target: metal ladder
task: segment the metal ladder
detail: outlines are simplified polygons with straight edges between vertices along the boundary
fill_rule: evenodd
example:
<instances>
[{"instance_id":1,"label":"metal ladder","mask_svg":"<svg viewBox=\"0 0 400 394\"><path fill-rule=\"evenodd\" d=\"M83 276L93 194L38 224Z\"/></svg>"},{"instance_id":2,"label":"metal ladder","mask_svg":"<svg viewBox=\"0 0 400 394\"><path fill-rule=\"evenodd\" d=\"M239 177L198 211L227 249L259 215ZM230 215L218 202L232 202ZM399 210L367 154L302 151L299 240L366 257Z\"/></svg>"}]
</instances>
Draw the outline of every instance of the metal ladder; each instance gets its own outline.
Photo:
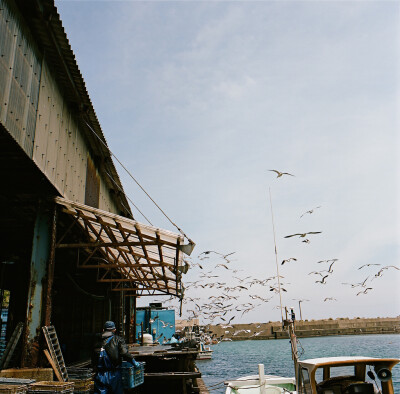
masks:
<instances>
[{"instance_id":1,"label":"metal ladder","mask_svg":"<svg viewBox=\"0 0 400 394\"><path fill-rule=\"evenodd\" d=\"M6 348L0 361L0 369L4 369L8 366L12 356L18 343L20 337L22 333L24 325L22 322L19 322L13 332L7 344Z\"/></svg>"},{"instance_id":2,"label":"metal ladder","mask_svg":"<svg viewBox=\"0 0 400 394\"><path fill-rule=\"evenodd\" d=\"M54 326L44 326L42 327L44 334L50 353L51 357L54 361L58 370L64 381L68 381L68 375L64 360L56 332Z\"/></svg>"}]
</instances>

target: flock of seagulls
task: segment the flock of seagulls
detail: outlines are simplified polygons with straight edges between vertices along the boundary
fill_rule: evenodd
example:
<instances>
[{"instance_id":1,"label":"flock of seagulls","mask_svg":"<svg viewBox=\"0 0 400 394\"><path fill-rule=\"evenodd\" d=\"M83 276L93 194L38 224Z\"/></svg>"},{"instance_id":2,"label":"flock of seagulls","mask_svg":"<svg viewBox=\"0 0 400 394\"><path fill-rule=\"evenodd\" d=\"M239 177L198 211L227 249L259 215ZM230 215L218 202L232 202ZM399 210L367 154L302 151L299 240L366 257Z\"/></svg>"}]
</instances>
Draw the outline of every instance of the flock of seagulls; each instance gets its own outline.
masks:
<instances>
[{"instance_id":1,"label":"flock of seagulls","mask_svg":"<svg viewBox=\"0 0 400 394\"><path fill-rule=\"evenodd\" d=\"M182 301L185 312L185 318L189 319L201 317L205 323L219 325L223 328L232 328L231 323L258 307L273 300L280 292L287 293L291 290L289 284L283 276L272 275L266 278L239 274L245 270L233 268L232 257L236 252L222 253L212 250L208 250L199 254L196 262L187 257L190 267L199 269L197 280L185 283L184 297ZM355 296L368 295L373 289L371 281L380 278L389 270L400 270L397 266L391 265L383 266L377 263L367 263L358 267L356 271L379 267L378 272L369 275L360 282L342 284L350 287L356 291ZM322 286L332 281L332 276L340 264L338 258L315 261L315 269L307 274L313 277L315 285ZM322 234L322 231L310 231L302 233L295 233L284 236L285 240L297 237L304 243L310 243L311 236ZM290 257L282 260L280 264L286 271L294 264L302 264L300 257ZM295 177L290 173L271 169L270 171L276 173L276 178L287 176ZM323 206L319 205L300 215L300 218L313 214ZM338 302L337 298L327 295L320 301L327 302ZM250 336L258 336L262 332L255 332ZM239 330L232 335L236 335L246 330ZM298 303L310 300L300 299ZM271 309L280 308L275 306ZM228 280L223 279L229 276ZM167 301L172 301L173 297Z\"/></svg>"}]
</instances>

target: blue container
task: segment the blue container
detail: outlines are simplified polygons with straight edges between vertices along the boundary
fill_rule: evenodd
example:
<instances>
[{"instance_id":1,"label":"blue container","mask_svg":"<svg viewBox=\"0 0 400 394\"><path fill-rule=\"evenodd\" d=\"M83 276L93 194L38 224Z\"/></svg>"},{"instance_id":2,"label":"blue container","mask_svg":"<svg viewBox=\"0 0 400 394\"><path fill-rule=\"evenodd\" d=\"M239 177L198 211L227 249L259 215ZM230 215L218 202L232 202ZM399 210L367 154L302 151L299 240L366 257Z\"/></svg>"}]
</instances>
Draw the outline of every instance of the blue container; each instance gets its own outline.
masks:
<instances>
[{"instance_id":1,"label":"blue container","mask_svg":"<svg viewBox=\"0 0 400 394\"><path fill-rule=\"evenodd\" d=\"M123 387L125 389L133 388L136 387L144 382L144 363L138 363L141 365L138 367L136 367L129 362L124 361L120 367L121 371Z\"/></svg>"},{"instance_id":2,"label":"blue container","mask_svg":"<svg viewBox=\"0 0 400 394\"><path fill-rule=\"evenodd\" d=\"M165 341L169 341L175 332L175 310L171 309L161 308L156 308L144 307L142 308L137 308L136 315L136 323L139 328L142 322L143 324L143 329L145 333L149 333L153 335L153 340L157 340L160 344ZM139 338L140 328L137 332L137 341L140 342Z\"/></svg>"}]
</instances>

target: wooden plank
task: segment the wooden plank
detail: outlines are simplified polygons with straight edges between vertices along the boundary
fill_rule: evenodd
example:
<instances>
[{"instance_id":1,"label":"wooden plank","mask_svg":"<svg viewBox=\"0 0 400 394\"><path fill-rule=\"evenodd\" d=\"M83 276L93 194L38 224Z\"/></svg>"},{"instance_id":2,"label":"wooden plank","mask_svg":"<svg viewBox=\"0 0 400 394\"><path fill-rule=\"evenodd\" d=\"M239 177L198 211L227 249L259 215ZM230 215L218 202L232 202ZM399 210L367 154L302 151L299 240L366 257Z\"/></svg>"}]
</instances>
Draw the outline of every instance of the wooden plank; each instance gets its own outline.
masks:
<instances>
[{"instance_id":1,"label":"wooden plank","mask_svg":"<svg viewBox=\"0 0 400 394\"><path fill-rule=\"evenodd\" d=\"M209 391L202 378L197 378L197 382L199 390L200 390L199 393L202 394L209 394Z\"/></svg>"},{"instance_id":2,"label":"wooden plank","mask_svg":"<svg viewBox=\"0 0 400 394\"><path fill-rule=\"evenodd\" d=\"M64 360L58 340L58 338L54 326L43 326L42 328L48 347L50 351L51 357L55 364L57 369L62 377L64 381L68 381L68 373L65 364Z\"/></svg>"},{"instance_id":3,"label":"wooden plank","mask_svg":"<svg viewBox=\"0 0 400 394\"><path fill-rule=\"evenodd\" d=\"M53 368L11 368L9 369L5 369L0 372L0 377L7 378L32 379L36 381L49 381L53 380Z\"/></svg>"},{"instance_id":4,"label":"wooden plank","mask_svg":"<svg viewBox=\"0 0 400 394\"><path fill-rule=\"evenodd\" d=\"M51 366L59 382L64 382L64 380L60 373L59 372L56 365L54 361L51 357L48 350L47 349L43 350L45 355Z\"/></svg>"},{"instance_id":5,"label":"wooden plank","mask_svg":"<svg viewBox=\"0 0 400 394\"><path fill-rule=\"evenodd\" d=\"M142 246L141 242L130 241L124 242L126 241L122 241L118 242L96 242L82 243L60 244L57 245L57 248L88 248L109 247L132 246ZM156 242L144 242L143 244L146 246L155 246L159 244ZM162 241L159 242L162 243Z\"/></svg>"}]
</instances>

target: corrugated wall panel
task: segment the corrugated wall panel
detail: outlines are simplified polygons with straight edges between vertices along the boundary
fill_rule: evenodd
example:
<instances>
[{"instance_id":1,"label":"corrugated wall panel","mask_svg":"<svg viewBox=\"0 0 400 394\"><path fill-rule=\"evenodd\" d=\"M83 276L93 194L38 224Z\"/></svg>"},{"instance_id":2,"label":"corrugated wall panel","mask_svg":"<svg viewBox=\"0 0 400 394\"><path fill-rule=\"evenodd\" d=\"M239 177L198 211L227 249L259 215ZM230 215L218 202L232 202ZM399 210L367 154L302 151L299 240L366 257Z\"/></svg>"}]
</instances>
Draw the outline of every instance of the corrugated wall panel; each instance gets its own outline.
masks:
<instances>
[{"instance_id":1,"label":"corrugated wall panel","mask_svg":"<svg viewBox=\"0 0 400 394\"><path fill-rule=\"evenodd\" d=\"M68 124L69 112L67 106L65 105L61 114L57 114L59 126L58 137L59 138L58 145L57 157L56 162L56 183L58 190L64 190L65 186L65 179L67 171L67 162L68 154L67 156L68 148L68 130L65 126Z\"/></svg>"},{"instance_id":2,"label":"corrugated wall panel","mask_svg":"<svg viewBox=\"0 0 400 394\"><path fill-rule=\"evenodd\" d=\"M38 102L38 88L40 81L40 58L39 53L34 47L33 39L27 32L16 11L12 9L4 0L0 0L0 96L1 100L0 115L1 121L27 154L32 158L36 118Z\"/></svg>"},{"instance_id":3,"label":"corrugated wall panel","mask_svg":"<svg viewBox=\"0 0 400 394\"><path fill-rule=\"evenodd\" d=\"M33 156L34 161L40 169L44 172L46 164L46 157L48 138L48 128L50 113L49 103L47 98L47 96L45 100L45 94L40 94L38 104L38 113L37 120L35 128L35 140ZM40 91L44 92L44 90L47 85L47 76L46 67L42 67L42 73L40 87Z\"/></svg>"},{"instance_id":4,"label":"corrugated wall panel","mask_svg":"<svg viewBox=\"0 0 400 394\"><path fill-rule=\"evenodd\" d=\"M85 131L79 129L76 116L70 109L61 91L46 62L39 50L24 20L12 1L0 0L0 121L28 155L63 196L71 200L84 203L87 177L87 158L92 156L92 149L86 145L84 135ZM99 207L104 210L118 213L113 197L100 174L100 168L95 168L100 180L99 191Z\"/></svg>"},{"instance_id":5,"label":"corrugated wall panel","mask_svg":"<svg viewBox=\"0 0 400 394\"><path fill-rule=\"evenodd\" d=\"M118 212L118 210L115 203L108 197L109 195L109 191L106 184L103 182L101 182L100 187L100 194L99 209L110 212Z\"/></svg>"},{"instance_id":6,"label":"corrugated wall panel","mask_svg":"<svg viewBox=\"0 0 400 394\"><path fill-rule=\"evenodd\" d=\"M4 1L0 0L0 5L2 9L0 16L0 70L3 72L0 72L1 100L1 122L5 125L7 116L11 82L12 77L17 33L17 24L15 19L11 14L9 8L4 3Z\"/></svg>"},{"instance_id":7,"label":"corrugated wall panel","mask_svg":"<svg viewBox=\"0 0 400 394\"><path fill-rule=\"evenodd\" d=\"M87 158L90 153L73 115L66 104L45 62L42 67L42 71L36 128L35 149L33 159L64 197L74 201L85 203L85 197L87 174ZM118 212L116 205L112 200L110 193L104 181L100 175L100 191L99 208L112 212Z\"/></svg>"},{"instance_id":8,"label":"corrugated wall panel","mask_svg":"<svg viewBox=\"0 0 400 394\"><path fill-rule=\"evenodd\" d=\"M47 99L47 104L46 108L47 112L44 116L48 120L45 125L47 142L46 157L46 161L44 169L44 172L49 180L56 186L55 180L56 170L56 164L58 145L58 133L57 116L58 104L56 98L56 87L55 82L51 77L50 73L47 70L45 81L41 85L39 97L46 101Z\"/></svg>"}]
</instances>

